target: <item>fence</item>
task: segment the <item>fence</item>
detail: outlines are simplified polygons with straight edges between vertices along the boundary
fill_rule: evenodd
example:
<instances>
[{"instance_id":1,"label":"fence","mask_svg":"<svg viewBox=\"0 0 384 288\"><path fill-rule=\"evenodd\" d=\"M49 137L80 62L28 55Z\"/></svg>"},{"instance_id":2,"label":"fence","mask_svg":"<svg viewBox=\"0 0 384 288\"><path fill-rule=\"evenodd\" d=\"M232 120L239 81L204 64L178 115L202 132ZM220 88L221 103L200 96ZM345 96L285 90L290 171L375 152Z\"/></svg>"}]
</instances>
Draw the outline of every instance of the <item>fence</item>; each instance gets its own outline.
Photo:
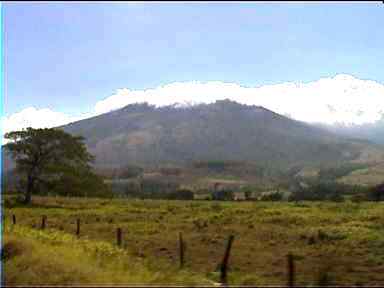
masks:
<instances>
[{"instance_id":1,"label":"fence","mask_svg":"<svg viewBox=\"0 0 384 288\"><path fill-rule=\"evenodd\" d=\"M224 255L222 260L219 265L220 269L220 283L223 287L228 285L228 278L229 262L230 254L235 237L234 235L229 235L226 246L224 251ZM290 252L287 256L287 287L295 287L295 268L294 257ZM181 232L179 232L178 236L178 241L179 245L178 249L179 259L179 265L180 269L183 269L185 264L185 250L186 244L184 240ZM123 239L123 231L119 226L116 230L116 244L118 247L122 247ZM41 219L41 224L40 229L43 230L47 227L47 216L43 215ZM80 219L76 218L76 224L75 235L80 238ZM16 226L16 215L12 213L12 224Z\"/></svg>"}]
</instances>

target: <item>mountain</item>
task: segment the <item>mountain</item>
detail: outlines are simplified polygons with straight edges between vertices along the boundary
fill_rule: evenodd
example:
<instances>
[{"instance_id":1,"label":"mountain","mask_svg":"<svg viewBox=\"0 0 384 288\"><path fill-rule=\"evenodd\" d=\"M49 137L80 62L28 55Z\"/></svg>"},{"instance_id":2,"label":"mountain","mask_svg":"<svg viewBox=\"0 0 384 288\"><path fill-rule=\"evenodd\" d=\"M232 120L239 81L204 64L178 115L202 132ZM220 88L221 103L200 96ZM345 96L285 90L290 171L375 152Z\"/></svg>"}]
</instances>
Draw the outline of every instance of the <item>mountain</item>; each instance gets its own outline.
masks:
<instances>
[{"instance_id":1,"label":"mountain","mask_svg":"<svg viewBox=\"0 0 384 288\"><path fill-rule=\"evenodd\" d=\"M186 164L195 161L223 160L256 162L263 165L271 165L284 166L303 164L314 165L356 160L370 146L370 153L379 153L380 149L372 148L371 144L363 141L349 139L303 122L296 121L259 106L247 106L228 100L221 100L211 104L203 104L187 107L173 106L157 107L146 104L131 104L121 109L66 125L61 128L70 133L84 136L89 149L96 157L95 165L101 167L116 167L129 164L147 165Z\"/></svg>"}]
</instances>

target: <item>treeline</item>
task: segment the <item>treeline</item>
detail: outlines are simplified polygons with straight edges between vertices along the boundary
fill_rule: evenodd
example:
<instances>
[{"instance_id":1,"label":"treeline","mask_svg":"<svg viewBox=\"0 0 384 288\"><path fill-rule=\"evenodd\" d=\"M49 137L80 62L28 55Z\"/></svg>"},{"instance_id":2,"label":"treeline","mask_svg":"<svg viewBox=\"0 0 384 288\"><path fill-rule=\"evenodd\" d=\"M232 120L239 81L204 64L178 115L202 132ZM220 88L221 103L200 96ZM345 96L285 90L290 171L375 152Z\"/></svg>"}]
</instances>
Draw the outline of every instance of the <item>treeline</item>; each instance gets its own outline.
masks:
<instances>
[{"instance_id":1,"label":"treeline","mask_svg":"<svg viewBox=\"0 0 384 288\"><path fill-rule=\"evenodd\" d=\"M356 170L367 168L367 164L361 163L345 163L332 167L324 168L320 169L319 174L318 172L318 177L320 181L334 181L337 179L347 175Z\"/></svg>"},{"instance_id":2,"label":"treeline","mask_svg":"<svg viewBox=\"0 0 384 288\"><path fill-rule=\"evenodd\" d=\"M289 198L290 201L299 201L303 200L308 201L324 201L322 200L331 201L343 201L346 195L355 193L357 189L361 193L365 193L367 188L356 186L347 185L331 181L325 182L317 181L305 185L297 184Z\"/></svg>"},{"instance_id":3,"label":"treeline","mask_svg":"<svg viewBox=\"0 0 384 288\"><path fill-rule=\"evenodd\" d=\"M109 179L123 179L134 178L142 176L150 171L166 176L179 176L183 174L190 175L200 175L201 173L218 174L226 174L234 176L253 176L259 178L272 178L277 179L285 175L286 171L278 166L270 164L255 163L243 161L211 160L206 160L204 161L192 161L188 164L176 166L166 166L166 165L154 168L152 167L144 167L136 165L125 165L115 168L97 168L98 173Z\"/></svg>"},{"instance_id":4,"label":"treeline","mask_svg":"<svg viewBox=\"0 0 384 288\"><path fill-rule=\"evenodd\" d=\"M309 178L296 177L291 188L292 193L289 200L296 201L302 200L313 201L320 201L324 200L333 201L341 201L348 199L355 201L381 201L382 193L382 185L373 186L353 185L338 182L341 178L351 173L356 170L368 168L368 165L363 163L343 163L334 166L322 167L319 171L317 177L313 178Z\"/></svg>"},{"instance_id":5,"label":"treeline","mask_svg":"<svg viewBox=\"0 0 384 288\"><path fill-rule=\"evenodd\" d=\"M30 129L11 132L4 135L10 142L4 146L16 165L12 171L7 171L4 191L18 191L24 193L24 202L29 204L33 194L84 197L126 197L148 199L169 199L192 200L198 191L189 190L182 186L183 178L178 176L188 174L192 178L211 176L211 172L215 175L254 175L258 182L271 183L278 190L290 191L290 197L286 197L287 193L276 191L264 194L260 191L251 190L241 191L242 187L221 187L215 183L214 187L209 187L206 199L219 200L253 200L276 201L287 200L298 201L302 200L313 201L329 200L334 201L342 201L347 198L355 200L367 200L382 201L384 185L373 187L352 186L336 182L341 177L347 175L355 170L365 168L364 164L344 164L331 167L323 167L314 180L296 176L301 169L298 165L286 171L269 163L220 160L191 161L193 167L158 167L152 171L157 173L144 173L144 168L133 165L129 165L110 171L109 184L92 168L93 156L87 150L83 137L71 135L59 129ZM157 174L157 177L145 177L149 174ZM260 192L258 197L254 197L253 192ZM243 191L243 196L239 195Z\"/></svg>"},{"instance_id":6,"label":"treeline","mask_svg":"<svg viewBox=\"0 0 384 288\"><path fill-rule=\"evenodd\" d=\"M262 162L261 161L256 163L254 162L241 161L219 160L207 160L203 161L193 161L191 165L191 171L198 170L205 171L209 173L226 173L235 176L251 176L256 177L260 179L278 179L282 177L286 174L286 169L282 168L281 166L271 162L266 161Z\"/></svg>"},{"instance_id":7,"label":"treeline","mask_svg":"<svg viewBox=\"0 0 384 288\"><path fill-rule=\"evenodd\" d=\"M51 177L41 178L35 183L33 193L34 195L45 196L53 196L78 197L88 197L111 198L117 196L113 192L110 186L105 184L102 177L91 171L87 170L70 170L60 176L61 177ZM13 170L2 173L2 189L3 193L12 194L24 193L27 182L26 178L23 174Z\"/></svg>"},{"instance_id":8,"label":"treeline","mask_svg":"<svg viewBox=\"0 0 384 288\"><path fill-rule=\"evenodd\" d=\"M194 198L194 192L188 189L182 188L184 189L179 189L161 192L160 192L156 190L149 191L145 190L141 191L127 191L126 196L129 197L141 199L155 199L176 200L193 200Z\"/></svg>"},{"instance_id":9,"label":"treeline","mask_svg":"<svg viewBox=\"0 0 384 288\"><path fill-rule=\"evenodd\" d=\"M153 178L138 178L140 179L135 179L113 180L109 182L109 187L114 193L116 197L122 197L144 199L158 199L181 200L190 200L194 199L194 191L184 188L178 183L167 179Z\"/></svg>"},{"instance_id":10,"label":"treeline","mask_svg":"<svg viewBox=\"0 0 384 288\"><path fill-rule=\"evenodd\" d=\"M373 186L350 185L333 181L314 180L304 184L298 181L288 200L291 201L343 201L347 199L354 201L384 201L384 184Z\"/></svg>"}]
</instances>

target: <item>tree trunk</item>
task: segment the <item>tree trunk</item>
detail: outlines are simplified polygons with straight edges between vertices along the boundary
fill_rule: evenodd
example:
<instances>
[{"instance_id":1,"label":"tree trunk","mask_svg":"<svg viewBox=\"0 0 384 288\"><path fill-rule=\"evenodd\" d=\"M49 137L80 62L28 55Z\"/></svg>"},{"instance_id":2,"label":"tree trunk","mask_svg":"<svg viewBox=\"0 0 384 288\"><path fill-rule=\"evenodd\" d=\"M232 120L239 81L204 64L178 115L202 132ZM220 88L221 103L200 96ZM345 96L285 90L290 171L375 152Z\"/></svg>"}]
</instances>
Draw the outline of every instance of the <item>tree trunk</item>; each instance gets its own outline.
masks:
<instances>
[{"instance_id":1,"label":"tree trunk","mask_svg":"<svg viewBox=\"0 0 384 288\"><path fill-rule=\"evenodd\" d=\"M32 176L30 175L28 175L27 184L27 190L26 190L24 203L26 204L30 204L31 202L31 195L33 190L34 180Z\"/></svg>"}]
</instances>

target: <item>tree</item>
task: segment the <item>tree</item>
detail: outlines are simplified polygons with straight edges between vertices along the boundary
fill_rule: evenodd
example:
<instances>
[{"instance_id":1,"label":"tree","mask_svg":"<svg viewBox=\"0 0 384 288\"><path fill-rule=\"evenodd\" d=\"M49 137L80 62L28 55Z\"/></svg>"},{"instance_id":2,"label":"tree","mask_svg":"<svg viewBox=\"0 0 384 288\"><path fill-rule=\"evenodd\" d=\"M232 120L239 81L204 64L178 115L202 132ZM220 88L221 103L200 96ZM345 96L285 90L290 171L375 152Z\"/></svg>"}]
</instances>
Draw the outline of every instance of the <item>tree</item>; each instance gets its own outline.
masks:
<instances>
[{"instance_id":1,"label":"tree","mask_svg":"<svg viewBox=\"0 0 384 288\"><path fill-rule=\"evenodd\" d=\"M167 199L176 200L192 200L194 199L194 195L193 191L192 191L188 189L179 189L179 190L172 192L167 193Z\"/></svg>"},{"instance_id":2,"label":"tree","mask_svg":"<svg viewBox=\"0 0 384 288\"><path fill-rule=\"evenodd\" d=\"M229 190L217 190L219 191L214 191L212 194L212 199L215 200L229 201L234 200L234 195L233 191Z\"/></svg>"},{"instance_id":3,"label":"tree","mask_svg":"<svg viewBox=\"0 0 384 288\"><path fill-rule=\"evenodd\" d=\"M24 201L26 204L30 203L32 194L36 192L38 186L46 184L58 183L75 175L88 175L92 174L89 162L93 160L93 156L88 152L81 136L73 136L61 130L52 128L36 129L28 128L24 130L6 133L4 138L11 141L4 146L9 150L16 163L16 170L26 177L25 197ZM65 185L68 190L73 187ZM83 173L73 173L80 170Z\"/></svg>"},{"instance_id":4,"label":"tree","mask_svg":"<svg viewBox=\"0 0 384 288\"><path fill-rule=\"evenodd\" d=\"M144 170L143 168L136 166L130 166L128 165L122 168L121 169L119 174L119 178L134 178L138 177L143 174Z\"/></svg>"},{"instance_id":5,"label":"tree","mask_svg":"<svg viewBox=\"0 0 384 288\"><path fill-rule=\"evenodd\" d=\"M246 200L250 200L252 196L252 192L248 190L247 189L244 193L245 198Z\"/></svg>"},{"instance_id":6,"label":"tree","mask_svg":"<svg viewBox=\"0 0 384 288\"><path fill-rule=\"evenodd\" d=\"M273 191L275 192L264 194L262 195L260 200L263 201L279 201L283 200L283 195L282 193L278 191Z\"/></svg>"},{"instance_id":7,"label":"tree","mask_svg":"<svg viewBox=\"0 0 384 288\"><path fill-rule=\"evenodd\" d=\"M321 201L325 200L336 201L336 202L341 201L345 198L342 196L353 189L348 185L347 185L333 181L318 181L316 180L311 183L305 186L297 185L292 189L292 193L289 198L289 200L294 201L302 201L300 200L309 201Z\"/></svg>"},{"instance_id":8,"label":"tree","mask_svg":"<svg viewBox=\"0 0 384 288\"><path fill-rule=\"evenodd\" d=\"M375 186L369 191L368 196L369 199L378 202L384 200L384 183L376 186Z\"/></svg>"}]
</instances>

